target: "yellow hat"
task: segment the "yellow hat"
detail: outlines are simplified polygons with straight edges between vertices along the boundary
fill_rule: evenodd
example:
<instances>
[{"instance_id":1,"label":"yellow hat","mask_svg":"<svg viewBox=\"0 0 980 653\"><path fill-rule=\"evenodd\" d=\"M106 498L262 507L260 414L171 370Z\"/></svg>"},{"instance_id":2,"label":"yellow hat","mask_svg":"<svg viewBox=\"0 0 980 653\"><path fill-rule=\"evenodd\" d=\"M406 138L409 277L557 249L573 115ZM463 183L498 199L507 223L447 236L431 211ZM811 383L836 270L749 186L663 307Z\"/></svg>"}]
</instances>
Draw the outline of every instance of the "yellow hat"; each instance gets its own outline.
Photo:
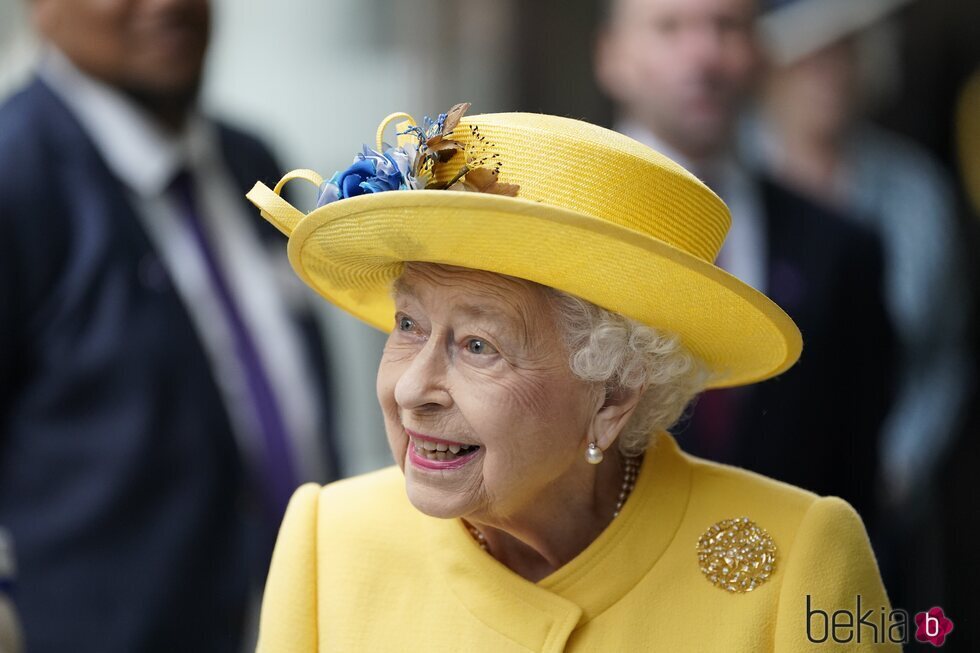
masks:
<instances>
[{"instance_id":1,"label":"yellow hat","mask_svg":"<svg viewBox=\"0 0 980 653\"><path fill-rule=\"evenodd\" d=\"M462 118L446 138L459 147L448 151L452 158L432 165L428 181L409 180L408 188L428 183L428 189L372 192L333 201L305 215L279 196L282 186L291 179L306 179L336 195L341 174L326 183L313 171L301 170L287 174L273 190L258 182L247 196L288 238L288 255L296 274L327 300L373 326L389 332L395 322L390 286L406 261L430 262L484 270L526 279L576 295L606 309L679 335L684 345L715 372L709 387L737 386L776 376L798 360L802 339L794 322L770 299L713 264L731 222L724 203L693 175L657 152L621 134L577 120L540 114L500 113ZM466 166L488 165L500 184L517 185L517 196L443 189ZM399 136L400 145L418 135L421 148L434 130L426 120L427 131L419 128Z\"/></svg>"}]
</instances>

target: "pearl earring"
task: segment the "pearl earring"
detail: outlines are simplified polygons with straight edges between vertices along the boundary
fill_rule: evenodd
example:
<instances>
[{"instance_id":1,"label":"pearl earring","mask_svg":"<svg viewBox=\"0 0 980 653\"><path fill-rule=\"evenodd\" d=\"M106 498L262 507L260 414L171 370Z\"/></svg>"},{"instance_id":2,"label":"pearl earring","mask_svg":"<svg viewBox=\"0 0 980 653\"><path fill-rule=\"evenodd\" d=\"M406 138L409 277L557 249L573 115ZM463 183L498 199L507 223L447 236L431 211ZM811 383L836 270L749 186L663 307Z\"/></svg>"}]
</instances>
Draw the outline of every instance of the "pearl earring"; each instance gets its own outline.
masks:
<instances>
[{"instance_id":1,"label":"pearl earring","mask_svg":"<svg viewBox=\"0 0 980 653\"><path fill-rule=\"evenodd\" d=\"M590 442L585 453L585 458L588 463L595 465L601 463L604 457L603 452L594 442Z\"/></svg>"}]
</instances>

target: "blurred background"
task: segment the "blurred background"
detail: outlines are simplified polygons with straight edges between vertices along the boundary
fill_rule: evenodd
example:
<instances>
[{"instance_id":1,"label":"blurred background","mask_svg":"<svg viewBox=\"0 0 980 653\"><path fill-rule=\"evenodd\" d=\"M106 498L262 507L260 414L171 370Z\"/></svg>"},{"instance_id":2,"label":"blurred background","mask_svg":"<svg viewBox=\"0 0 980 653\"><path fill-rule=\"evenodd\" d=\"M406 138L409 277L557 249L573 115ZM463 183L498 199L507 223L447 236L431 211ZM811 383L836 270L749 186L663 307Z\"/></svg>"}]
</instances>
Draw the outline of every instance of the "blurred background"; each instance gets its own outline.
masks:
<instances>
[{"instance_id":1,"label":"blurred background","mask_svg":"<svg viewBox=\"0 0 980 653\"><path fill-rule=\"evenodd\" d=\"M980 466L980 397L977 386L980 214L980 4L973 0L873 2L878 8L856 17L835 0L729 1L739 12L750 6L752 38L758 38L766 64L754 75L723 150L754 178L771 180L821 210L848 216L876 241L882 276L879 300L858 297L846 301L883 303L894 342L884 361L867 362L884 378L848 388L857 406L881 401L881 415L869 421L861 466L842 473L841 489L821 482L847 466L846 456L829 461L812 483L780 472L780 461L832 444L834 424L854 422L849 411L823 406L834 419L820 432L781 433L779 460L766 461L753 450L738 456L731 447L716 457L794 482L850 499L865 517L894 606L914 612L940 604L957 626L946 645L952 650L980 650L977 547L980 505L975 473ZM643 111L642 76L619 61L637 54L653 36L627 33L628 11L642 30L677 31L675 51L661 50L664 61L702 58L707 71L711 56L726 56L723 43L706 55L681 37L684 26L657 22L657 0L620 0L538 0L534 2L458 0L213 0L211 37L199 102L205 112L257 136L272 149L281 169L311 168L327 176L346 167L363 143L371 144L379 121L392 111L434 116L460 100L474 103L470 113L518 110L564 115L619 129L639 139L645 133L693 169L705 158L657 128L658 108ZM314 481L365 472L392 463L374 393L375 371L385 337L320 301L315 315L327 353L335 471ZM0 0L0 101L30 84L44 47L31 22L31 0ZM814 320L813 332L831 332L827 347L840 346L852 362L871 346L871 328L856 322L833 331ZM0 570L10 575L14 608L26 571L17 579L18 534L0 514L13 536L0 534ZM707 397L677 429L682 447L711 456L711 448L699 440L698 414L723 409ZM720 63L718 73L708 71L700 82L721 98L728 84ZM15 450L5 451L5 415L0 414L0 463L15 465ZM772 407L740 399L749 424ZM296 205L311 207L315 192L297 183ZM763 441L740 435L743 449L772 447L768 430ZM744 29L737 23L715 25L720 45L726 31ZM847 483L858 477L864 497L848 496ZM849 370L844 367L825 373L844 385ZM694 170L712 186L710 166Z\"/></svg>"},{"instance_id":2,"label":"blurred background","mask_svg":"<svg viewBox=\"0 0 980 653\"><path fill-rule=\"evenodd\" d=\"M371 143L380 120L397 109L418 117L436 113L465 97L480 112L514 110L517 93L513 68L518 57L515 3L444 2L425 0L400 3L383 0L342 2L243 3L213 2L213 31L201 100L206 110L256 134L269 143L284 169L311 168L327 175L345 166L364 143ZM374 438L353 437L345 444L351 448L343 463L345 475L360 473L388 463L389 455L373 390L377 362L384 336L327 306L324 327L344 346L335 348L333 363L349 382L337 384L340 433L376 433ZM40 45L27 17L30 3L19 0L0 0L0 95L5 96L28 79ZM313 191L297 202L314 200Z\"/></svg>"}]
</instances>

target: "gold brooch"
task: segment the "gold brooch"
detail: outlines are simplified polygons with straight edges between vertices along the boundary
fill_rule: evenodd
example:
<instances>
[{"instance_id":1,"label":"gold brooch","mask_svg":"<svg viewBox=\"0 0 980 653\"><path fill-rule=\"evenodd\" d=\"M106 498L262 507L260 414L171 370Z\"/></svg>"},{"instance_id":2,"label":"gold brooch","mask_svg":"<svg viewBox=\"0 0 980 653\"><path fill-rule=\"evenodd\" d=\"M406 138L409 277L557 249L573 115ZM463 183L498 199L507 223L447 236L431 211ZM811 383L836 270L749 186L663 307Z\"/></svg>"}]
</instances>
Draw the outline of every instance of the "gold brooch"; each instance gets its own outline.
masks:
<instances>
[{"instance_id":1,"label":"gold brooch","mask_svg":"<svg viewBox=\"0 0 980 653\"><path fill-rule=\"evenodd\" d=\"M746 517L722 520L708 528L698 541L697 548L700 568L708 580L718 587L734 593L750 592L769 578L773 572L775 564L776 545L765 530Z\"/></svg>"}]
</instances>

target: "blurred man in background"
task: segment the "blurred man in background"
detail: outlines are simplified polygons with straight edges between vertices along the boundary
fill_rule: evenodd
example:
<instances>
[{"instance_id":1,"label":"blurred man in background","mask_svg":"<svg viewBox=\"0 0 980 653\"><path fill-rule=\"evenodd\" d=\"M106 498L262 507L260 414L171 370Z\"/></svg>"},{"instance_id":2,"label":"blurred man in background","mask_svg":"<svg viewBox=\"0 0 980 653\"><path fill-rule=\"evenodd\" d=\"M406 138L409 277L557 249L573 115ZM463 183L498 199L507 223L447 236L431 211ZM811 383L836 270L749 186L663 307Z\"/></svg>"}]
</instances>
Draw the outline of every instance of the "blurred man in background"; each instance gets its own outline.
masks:
<instances>
[{"instance_id":1,"label":"blurred man in background","mask_svg":"<svg viewBox=\"0 0 980 653\"><path fill-rule=\"evenodd\" d=\"M737 157L734 146L736 119L759 74L760 57L755 34L756 0L610 0L597 43L596 74L600 86L616 104L619 130L663 152L699 176L725 200L733 214L732 226L717 263L773 298L800 325L805 346L798 365L777 379L745 389L712 391L703 395L683 436L693 453L752 469L823 494L837 495L849 500L873 528L878 437L890 396L892 336L882 300L882 253L876 237L768 178L755 175Z\"/></svg>"},{"instance_id":2,"label":"blurred man in background","mask_svg":"<svg viewBox=\"0 0 980 653\"><path fill-rule=\"evenodd\" d=\"M323 356L303 296L280 286L279 261L270 258L263 238L276 235L247 207L242 194L258 179L274 184L280 174L268 151L253 138L203 118L195 108L211 21L206 0L32 0L33 23L47 45L33 80L0 108L0 480L0 525L8 529L19 567L12 594L30 652L239 651L249 596L265 573L278 524L291 490L304 479L329 480L337 461L329 452Z\"/></svg>"}]
</instances>

